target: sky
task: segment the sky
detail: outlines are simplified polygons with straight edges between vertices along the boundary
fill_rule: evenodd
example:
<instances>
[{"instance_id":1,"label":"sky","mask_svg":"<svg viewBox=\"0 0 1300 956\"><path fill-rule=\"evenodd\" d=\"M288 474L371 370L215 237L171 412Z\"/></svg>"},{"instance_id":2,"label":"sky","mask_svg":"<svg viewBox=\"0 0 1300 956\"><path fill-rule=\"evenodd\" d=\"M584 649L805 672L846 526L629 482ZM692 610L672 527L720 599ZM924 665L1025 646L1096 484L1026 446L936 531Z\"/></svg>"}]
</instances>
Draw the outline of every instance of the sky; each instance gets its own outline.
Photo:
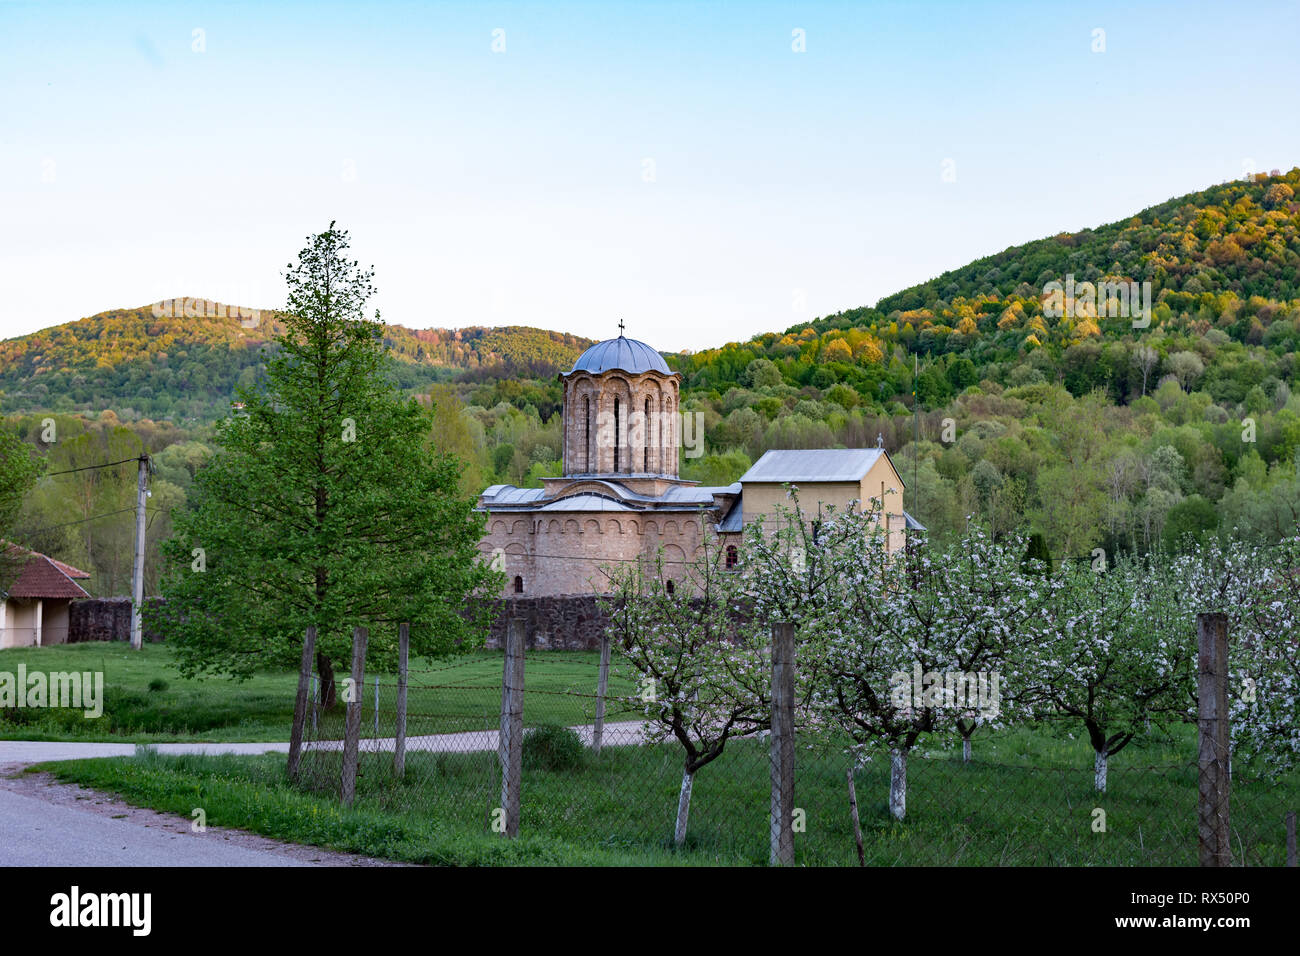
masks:
<instances>
[{"instance_id":1,"label":"sky","mask_svg":"<svg viewBox=\"0 0 1300 956\"><path fill-rule=\"evenodd\" d=\"M412 327L528 325L605 339L625 320L628 334L666 351L709 348L865 304L1010 245L1123 218L1166 199L1253 172L1300 165L1298 114L1300 3L942 3L394 3L35 3L0 0L0 339L102 312L187 295L265 309L284 305L283 269L331 220L350 231L355 258L374 266L382 319Z\"/></svg>"}]
</instances>

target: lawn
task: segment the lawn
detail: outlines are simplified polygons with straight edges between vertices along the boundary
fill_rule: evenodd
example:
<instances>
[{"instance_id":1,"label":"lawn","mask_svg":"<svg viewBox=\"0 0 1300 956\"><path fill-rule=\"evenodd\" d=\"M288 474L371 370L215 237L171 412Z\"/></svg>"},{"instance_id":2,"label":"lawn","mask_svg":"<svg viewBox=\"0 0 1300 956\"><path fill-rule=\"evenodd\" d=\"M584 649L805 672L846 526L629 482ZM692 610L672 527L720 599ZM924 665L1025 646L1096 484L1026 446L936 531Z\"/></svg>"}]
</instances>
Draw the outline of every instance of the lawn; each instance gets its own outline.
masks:
<instances>
[{"instance_id":1,"label":"lawn","mask_svg":"<svg viewBox=\"0 0 1300 956\"><path fill-rule=\"evenodd\" d=\"M142 743L179 741L250 742L288 740L297 682L296 671L261 672L243 683L210 677L199 680L184 680L175 668L171 651L164 644L147 644L137 652L121 641L0 650L0 671L16 673L20 664L32 671L101 671L104 675L104 716L86 719L81 710L0 708L0 739L109 741ZM484 650L453 661L412 661L408 704L410 733L436 733L496 726L499 722L502 653ZM599 659L597 653L546 651L530 655L526 675L531 698L526 704L526 720L551 719L571 725L591 720ZM397 676L379 673L381 696L380 735L391 735ZM374 733L373 675L368 675L362 696L363 732ZM317 733L328 736L342 719L322 714ZM616 676L610 682L610 693L630 693L631 683ZM610 720L619 717L611 708Z\"/></svg>"},{"instance_id":2,"label":"lawn","mask_svg":"<svg viewBox=\"0 0 1300 956\"><path fill-rule=\"evenodd\" d=\"M488 823L500 799L496 755L409 753L405 780L392 780L390 754L363 753L355 807L344 811L330 793L290 787L283 779L284 757L141 756L48 765L60 778L115 792L132 802L185 814L202 805L211 824L242 827L276 837L414 862L474 863L660 863L754 865L767 862L769 787L767 746L757 740L740 740L696 776L688 840L681 853L668 842L681 776L681 753L677 745L610 747L566 770L529 767L524 773L519 847L502 850ZM955 751L924 751L910 759L907 821L895 822L886 809L888 762L873 760L855 775L867 858L870 865L1196 865L1196 775L1191 760L1192 728L1154 734L1113 761L1108 794L1094 793L1089 748L1065 730L1036 727L977 735L976 760L964 765ZM802 865L856 866L842 754L799 748L795 804L804 813L802 830L796 833L796 859ZM1250 865L1281 865L1285 851L1283 814L1300 806L1300 778L1294 774L1277 785L1251 778L1245 767L1235 769L1232 809L1234 858ZM316 783L333 784L337 753L312 755Z\"/></svg>"}]
</instances>

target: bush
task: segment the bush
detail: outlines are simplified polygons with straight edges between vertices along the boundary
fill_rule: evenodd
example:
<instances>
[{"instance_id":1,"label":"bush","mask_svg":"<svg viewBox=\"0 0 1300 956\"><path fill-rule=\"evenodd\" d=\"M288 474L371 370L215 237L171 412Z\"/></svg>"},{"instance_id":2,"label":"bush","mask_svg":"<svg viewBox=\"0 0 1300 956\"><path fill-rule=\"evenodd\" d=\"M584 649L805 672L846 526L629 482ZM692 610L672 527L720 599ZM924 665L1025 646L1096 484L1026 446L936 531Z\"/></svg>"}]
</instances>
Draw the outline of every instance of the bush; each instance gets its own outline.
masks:
<instances>
[{"instance_id":1,"label":"bush","mask_svg":"<svg viewBox=\"0 0 1300 956\"><path fill-rule=\"evenodd\" d=\"M148 689L152 692L161 692L166 690L169 686L167 681L161 678L154 677L156 678L151 679L148 685Z\"/></svg>"},{"instance_id":2,"label":"bush","mask_svg":"<svg viewBox=\"0 0 1300 956\"><path fill-rule=\"evenodd\" d=\"M567 771L579 769L584 762L586 750L578 734L569 728L555 724L543 724L526 732L522 742L522 763L524 768L530 770Z\"/></svg>"}]
</instances>

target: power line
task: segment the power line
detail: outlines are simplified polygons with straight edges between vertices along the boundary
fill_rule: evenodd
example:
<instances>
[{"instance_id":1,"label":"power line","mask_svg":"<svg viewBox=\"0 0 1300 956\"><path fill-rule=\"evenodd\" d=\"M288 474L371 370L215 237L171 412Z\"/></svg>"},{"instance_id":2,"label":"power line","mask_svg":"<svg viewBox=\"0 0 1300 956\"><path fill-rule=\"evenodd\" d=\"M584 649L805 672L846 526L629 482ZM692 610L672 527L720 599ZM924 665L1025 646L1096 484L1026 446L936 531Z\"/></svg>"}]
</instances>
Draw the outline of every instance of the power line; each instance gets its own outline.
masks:
<instances>
[{"instance_id":1,"label":"power line","mask_svg":"<svg viewBox=\"0 0 1300 956\"><path fill-rule=\"evenodd\" d=\"M135 511L134 507L126 508L73 521L37 529L26 532L27 535L33 535L60 528L81 524L122 513Z\"/></svg>"},{"instance_id":2,"label":"power line","mask_svg":"<svg viewBox=\"0 0 1300 956\"><path fill-rule=\"evenodd\" d=\"M46 477L52 477L62 475L77 473L83 471L105 468L114 467L130 462L134 462L145 456L136 456L134 457L111 463L90 465L56 472L47 473Z\"/></svg>"}]
</instances>

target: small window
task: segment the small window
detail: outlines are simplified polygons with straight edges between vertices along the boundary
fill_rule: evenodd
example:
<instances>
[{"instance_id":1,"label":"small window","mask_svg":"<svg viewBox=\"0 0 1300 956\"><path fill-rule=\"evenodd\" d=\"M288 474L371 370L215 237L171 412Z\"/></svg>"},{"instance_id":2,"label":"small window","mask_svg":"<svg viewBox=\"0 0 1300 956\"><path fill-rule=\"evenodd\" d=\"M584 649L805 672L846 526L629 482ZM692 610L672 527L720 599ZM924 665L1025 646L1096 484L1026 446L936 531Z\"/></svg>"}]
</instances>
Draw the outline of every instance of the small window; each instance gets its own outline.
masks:
<instances>
[{"instance_id":1,"label":"small window","mask_svg":"<svg viewBox=\"0 0 1300 956\"><path fill-rule=\"evenodd\" d=\"M729 570L734 569L738 563L738 549L736 545L729 545L726 547L725 560L725 567Z\"/></svg>"},{"instance_id":2,"label":"small window","mask_svg":"<svg viewBox=\"0 0 1300 956\"><path fill-rule=\"evenodd\" d=\"M521 594L524 592L524 587L523 578L517 575L514 579L514 593Z\"/></svg>"},{"instance_id":3,"label":"small window","mask_svg":"<svg viewBox=\"0 0 1300 956\"><path fill-rule=\"evenodd\" d=\"M666 590L669 595L675 594L675 585L673 581L669 580L666 584Z\"/></svg>"}]
</instances>

